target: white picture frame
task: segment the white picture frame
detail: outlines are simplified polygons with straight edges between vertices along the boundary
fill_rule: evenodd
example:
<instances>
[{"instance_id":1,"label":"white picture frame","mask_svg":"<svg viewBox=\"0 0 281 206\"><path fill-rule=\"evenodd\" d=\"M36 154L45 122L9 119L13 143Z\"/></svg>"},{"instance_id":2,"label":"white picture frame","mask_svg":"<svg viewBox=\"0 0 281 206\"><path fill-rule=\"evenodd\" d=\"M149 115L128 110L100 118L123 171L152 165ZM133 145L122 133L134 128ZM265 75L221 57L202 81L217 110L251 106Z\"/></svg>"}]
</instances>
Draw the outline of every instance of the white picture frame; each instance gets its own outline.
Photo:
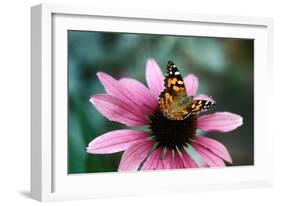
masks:
<instances>
[{"instance_id":1,"label":"white picture frame","mask_svg":"<svg viewBox=\"0 0 281 206\"><path fill-rule=\"evenodd\" d=\"M32 112L31 117L32 128L31 133L31 197L37 200L44 201L106 197L126 195L176 192L203 191L217 189L235 189L249 187L260 187L273 186L273 163L272 159L273 153L273 136L270 130L269 121L272 115L271 96L267 96L267 102L263 101L265 90L264 83L270 92L272 85L271 80L273 76L272 55L273 48L272 35L273 23L272 19L267 18L209 15L182 13L166 13L146 11L118 10L106 8L96 8L77 6L49 4L41 4L31 8L31 46L32 52L31 67L31 92L32 96L31 103ZM67 175L67 164L67 127L66 123L67 113L67 94L66 90L67 80L66 74L67 68L66 62L67 56L65 32L69 29L90 30L143 33L148 32L158 34L179 34L183 35L250 38L255 39L255 88L255 155L255 161L254 166L233 167L221 169L217 168L188 170L133 173L120 173ZM167 23L175 28L169 33L163 29ZM155 23L163 25L157 28L153 27ZM118 27L114 24L116 20L120 21ZM192 30L186 30L187 26L192 26ZM153 184L149 184L152 180Z\"/></svg>"}]
</instances>

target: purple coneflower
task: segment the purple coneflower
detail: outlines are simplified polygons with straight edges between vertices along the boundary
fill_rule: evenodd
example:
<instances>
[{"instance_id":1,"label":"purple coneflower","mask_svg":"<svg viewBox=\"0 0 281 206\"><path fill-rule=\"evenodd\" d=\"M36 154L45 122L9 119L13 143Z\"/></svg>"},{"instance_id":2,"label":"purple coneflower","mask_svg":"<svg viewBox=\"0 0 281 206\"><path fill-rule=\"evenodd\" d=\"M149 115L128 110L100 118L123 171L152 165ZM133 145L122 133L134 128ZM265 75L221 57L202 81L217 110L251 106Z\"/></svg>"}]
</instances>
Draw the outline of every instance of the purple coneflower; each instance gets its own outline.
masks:
<instances>
[{"instance_id":1,"label":"purple coneflower","mask_svg":"<svg viewBox=\"0 0 281 206\"><path fill-rule=\"evenodd\" d=\"M163 116L159 109L158 103L158 99L164 85L164 78L160 68L154 59L148 59L146 67L146 79L148 88L140 82L134 79L128 78L124 78L117 80L107 74L102 72L96 74L103 85L106 92L105 94L98 94L91 97L90 101L101 114L110 120L124 124L130 127L143 126L148 126L148 131L132 129L124 129L108 132L96 138L90 142L87 148L87 153L98 154L103 154L124 151L118 170L123 171L187 168L208 167L221 167L225 166L225 162L233 163L230 154L224 145L213 139L197 135L195 131L200 130L207 132L211 131L226 132L232 131L243 124L241 116L228 112L218 112L211 114L204 115L200 114L192 114L185 119L180 121L172 121ZM192 74L188 74L184 79L186 90L190 96L195 96L199 85L197 77ZM213 101L211 98L205 95L200 95L194 98L199 99Z\"/></svg>"}]
</instances>

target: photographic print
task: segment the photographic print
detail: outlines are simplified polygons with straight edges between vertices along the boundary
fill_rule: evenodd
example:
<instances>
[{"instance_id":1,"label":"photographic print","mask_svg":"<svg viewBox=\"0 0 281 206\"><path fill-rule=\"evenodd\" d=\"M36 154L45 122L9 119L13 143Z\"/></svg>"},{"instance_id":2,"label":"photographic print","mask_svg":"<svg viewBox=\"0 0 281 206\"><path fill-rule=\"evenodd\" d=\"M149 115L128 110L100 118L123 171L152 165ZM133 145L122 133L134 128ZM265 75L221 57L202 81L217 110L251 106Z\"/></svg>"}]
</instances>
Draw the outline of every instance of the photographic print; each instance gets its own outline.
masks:
<instances>
[{"instance_id":1,"label":"photographic print","mask_svg":"<svg viewBox=\"0 0 281 206\"><path fill-rule=\"evenodd\" d=\"M122 33L93 31L82 31L68 30L68 174L94 173L101 172L124 172L200 168L254 165L254 40L250 39L144 34Z\"/></svg>"}]
</instances>

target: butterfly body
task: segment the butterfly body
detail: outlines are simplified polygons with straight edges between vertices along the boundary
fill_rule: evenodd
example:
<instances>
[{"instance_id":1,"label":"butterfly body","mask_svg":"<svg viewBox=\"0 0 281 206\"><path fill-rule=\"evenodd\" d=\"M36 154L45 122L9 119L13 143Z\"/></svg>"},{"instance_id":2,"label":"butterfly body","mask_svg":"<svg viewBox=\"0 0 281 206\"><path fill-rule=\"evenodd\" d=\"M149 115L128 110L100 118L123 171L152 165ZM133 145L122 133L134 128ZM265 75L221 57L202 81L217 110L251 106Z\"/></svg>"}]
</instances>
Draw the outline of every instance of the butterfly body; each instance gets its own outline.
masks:
<instances>
[{"instance_id":1,"label":"butterfly body","mask_svg":"<svg viewBox=\"0 0 281 206\"><path fill-rule=\"evenodd\" d=\"M159 107L162 113L166 117L171 120L182 120L188 117L189 115L197 113L203 110L205 111L211 108L211 107L215 103L207 100L194 100L193 97L187 94L183 78L182 77L176 66L173 62L169 61L167 65L166 73L164 83L164 89L161 93L159 97Z\"/></svg>"}]
</instances>

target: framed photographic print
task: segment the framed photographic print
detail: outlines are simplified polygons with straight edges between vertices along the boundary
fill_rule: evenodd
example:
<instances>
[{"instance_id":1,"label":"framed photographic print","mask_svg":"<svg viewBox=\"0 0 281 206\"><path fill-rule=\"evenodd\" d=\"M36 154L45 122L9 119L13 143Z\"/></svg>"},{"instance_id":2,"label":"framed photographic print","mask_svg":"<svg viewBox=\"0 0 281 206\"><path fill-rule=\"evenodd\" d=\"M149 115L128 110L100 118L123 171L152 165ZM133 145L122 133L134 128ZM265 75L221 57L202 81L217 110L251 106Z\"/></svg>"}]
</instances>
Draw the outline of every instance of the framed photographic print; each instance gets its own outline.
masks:
<instances>
[{"instance_id":1,"label":"framed photographic print","mask_svg":"<svg viewBox=\"0 0 281 206\"><path fill-rule=\"evenodd\" d=\"M266 186L272 185L272 137L268 121L272 110L270 93L272 69L272 20L265 18L219 16L139 11L132 11L47 4L35 6L31 9L32 71L32 110L31 193L33 198L42 201L157 193L198 191L221 189ZM269 94L265 102L264 93Z\"/></svg>"}]
</instances>

